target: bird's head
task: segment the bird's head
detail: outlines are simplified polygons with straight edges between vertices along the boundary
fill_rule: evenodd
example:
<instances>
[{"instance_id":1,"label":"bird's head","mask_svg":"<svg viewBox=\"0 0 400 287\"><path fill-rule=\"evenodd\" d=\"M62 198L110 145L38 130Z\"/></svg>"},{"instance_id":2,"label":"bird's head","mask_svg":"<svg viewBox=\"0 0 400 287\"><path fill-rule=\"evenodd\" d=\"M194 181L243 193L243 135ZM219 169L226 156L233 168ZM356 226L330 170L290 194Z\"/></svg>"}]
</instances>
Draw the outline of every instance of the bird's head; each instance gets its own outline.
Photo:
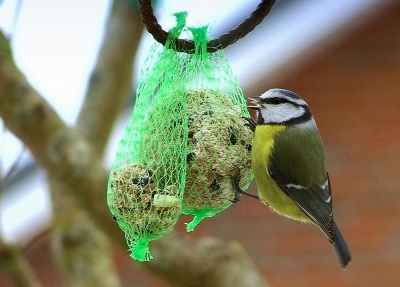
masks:
<instances>
[{"instance_id":1,"label":"bird's head","mask_svg":"<svg viewBox=\"0 0 400 287\"><path fill-rule=\"evenodd\" d=\"M259 97L249 97L251 105L247 107L258 111L258 115L257 124L260 125L264 124L271 125L281 125L279 124L290 125L306 122L312 119L312 115L306 102L299 96L295 93L291 91L283 89L275 88L267 91Z\"/></svg>"}]
</instances>

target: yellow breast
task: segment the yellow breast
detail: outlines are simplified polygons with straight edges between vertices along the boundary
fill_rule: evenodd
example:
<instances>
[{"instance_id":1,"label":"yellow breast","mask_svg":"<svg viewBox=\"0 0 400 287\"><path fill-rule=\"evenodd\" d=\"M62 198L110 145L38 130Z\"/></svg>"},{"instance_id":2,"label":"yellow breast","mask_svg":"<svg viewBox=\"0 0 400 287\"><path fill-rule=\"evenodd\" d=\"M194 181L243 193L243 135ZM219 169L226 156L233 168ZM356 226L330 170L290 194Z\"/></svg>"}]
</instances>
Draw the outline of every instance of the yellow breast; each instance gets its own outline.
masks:
<instances>
[{"instance_id":1,"label":"yellow breast","mask_svg":"<svg viewBox=\"0 0 400 287\"><path fill-rule=\"evenodd\" d=\"M253 171L261 200L268 205L275 211L282 215L295 220L306 222L310 222L309 218L304 213L290 197L280 189L280 188L271 177L268 172L268 168L267 167L269 158L273 150L275 136L287 128L283 125L261 125L257 126L253 142L252 152L251 154Z\"/></svg>"},{"instance_id":2,"label":"yellow breast","mask_svg":"<svg viewBox=\"0 0 400 287\"><path fill-rule=\"evenodd\" d=\"M273 147L274 141L275 136L279 133L286 129L286 126L282 125L260 125L256 127L256 131L254 136L253 145L252 151L252 160L257 162L260 161L260 156L265 159L270 156Z\"/></svg>"}]
</instances>

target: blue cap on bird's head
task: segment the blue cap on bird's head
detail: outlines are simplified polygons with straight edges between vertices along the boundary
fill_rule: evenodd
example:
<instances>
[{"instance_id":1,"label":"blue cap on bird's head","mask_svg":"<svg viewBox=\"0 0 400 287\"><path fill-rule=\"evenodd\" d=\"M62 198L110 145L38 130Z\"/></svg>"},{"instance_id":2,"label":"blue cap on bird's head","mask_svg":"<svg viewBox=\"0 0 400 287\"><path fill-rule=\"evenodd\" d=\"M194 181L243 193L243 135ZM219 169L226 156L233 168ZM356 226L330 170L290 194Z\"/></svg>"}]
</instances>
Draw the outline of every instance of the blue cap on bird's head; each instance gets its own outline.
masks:
<instances>
[{"instance_id":1,"label":"blue cap on bird's head","mask_svg":"<svg viewBox=\"0 0 400 287\"><path fill-rule=\"evenodd\" d=\"M256 110L260 110L262 107L262 103L265 103L277 105L285 102L289 102L294 105L303 106L307 106L307 103L299 96L295 93L289 90L278 88L274 88L267 91L258 97L249 97L250 103L253 105L249 105L248 108Z\"/></svg>"},{"instance_id":2,"label":"blue cap on bird's head","mask_svg":"<svg viewBox=\"0 0 400 287\"><path fill-rule=\"evenodd\" d=\"M269 95L270 96L272 96L278 94L285 97L290 98L295 101L298 100L302 100L300 101L304 104L305 102L300 96L293 92L289 90L280 88L273 88L264 93L261 97Z\"/></svg>"}]
</instances>

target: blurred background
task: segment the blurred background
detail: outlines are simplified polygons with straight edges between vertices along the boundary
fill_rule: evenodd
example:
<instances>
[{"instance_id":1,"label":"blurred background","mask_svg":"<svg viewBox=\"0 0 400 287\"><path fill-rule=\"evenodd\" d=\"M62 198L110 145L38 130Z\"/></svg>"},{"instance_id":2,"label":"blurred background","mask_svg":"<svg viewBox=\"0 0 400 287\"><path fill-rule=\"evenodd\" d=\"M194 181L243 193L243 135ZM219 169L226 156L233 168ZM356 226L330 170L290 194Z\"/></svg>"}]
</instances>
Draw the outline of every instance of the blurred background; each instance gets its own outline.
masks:
<instances>
[{"instance_id":1,"label":"blurred background","mask_svg":"<svg viewBox=\"0 0 400 287\"><path fill-rule=\"evenodd\" d=\"M293 90L307 101L314 115L324 142L333 192L334 214L352 252L352 259L347 270L342 271L332 248L324 236L317 228L288 220L272 212L260 202L245 198L225 211L203 222L190 234L185 233L184 226L191 218L183 215L175 228L181 236L196 239L204 236L236 241L240 243L270 286L388 286L400 286L400 64L400 0L326 0L322 1L302 0L277 0L271 12L253 32L225 50L227 56L246 97L258 95L271 88L278 87ZM70 127L76 123L88 83L88 79L99 54L112 4L112 0L2 0L0 4L0 28L10 39L15 61L32 85L50 104ZM0 205L1 235L6 242L16 242L21 246L42 286L62 286L50 252L48 230L54 213L45 171L41 168L21 142L6 129L0 118L0 167L3 180ZM197 26L211 23L211 34L217 36L238 24L254 10L260 1L210 1L158 0L156 13L160 23L166 30L175 24L171 14L178 11L189 11L188 24ZM132 110L135 85L138 73L153 39L146 31L140 39L139 47L132 65L134 73L131 95L113 129L104 158L105 165L110 168L120 137ZM113 254L123 286L169 286L149 273L128 257L128 253L114 247ZM0 269L0 286L13 286ZM254 183L248 192L257 193ZM133 1L126 1L128 5L138 5Z\"/></svg>"}]
</instances>

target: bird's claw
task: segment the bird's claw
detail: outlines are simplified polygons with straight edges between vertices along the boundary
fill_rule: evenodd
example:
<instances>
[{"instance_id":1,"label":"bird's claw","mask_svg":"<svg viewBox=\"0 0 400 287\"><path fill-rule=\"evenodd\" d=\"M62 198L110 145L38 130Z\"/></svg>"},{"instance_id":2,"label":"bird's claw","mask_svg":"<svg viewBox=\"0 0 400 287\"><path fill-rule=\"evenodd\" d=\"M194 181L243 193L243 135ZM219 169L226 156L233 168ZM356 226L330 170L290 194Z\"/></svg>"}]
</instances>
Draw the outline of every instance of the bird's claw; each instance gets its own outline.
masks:
<instances>
[{"instance_id":1,"label":"bird's claw","mask_svg":"<svg viewBox=\"0 0 400 287\"><path fill-rule=\"evenodd\" d=\"M239 186L241 178L240 169L236 166L235 165L236 171L236 172L231 178L232 181L232 185L235 191L235 195L232 201L234 203L238 203L243 192Z\"/></svg>"},{"instance_id":2,"label":"bird's claw","mask_svg":"<svg viewBox=\"0 0 400 287\"><path fill-rule=\"evenodd\" d=\"M245 126L249 127L252 132L256 132L255 131L257 125L253 118L249 117L241 117L246 121Z\"/></svg>"},{"instance_id":3,"label":"bird's claw","mask_svg":"<svg viewBox=\"0 0 400 287\"><path fill-rule=\"evenodd\" d=\"M242 190L240 187L240 184L241 176L239 167L235 165L236 171L236 173L232 176L231 181L232 179L232 185L235 191L235 195L232 201L232 203L238 203L240 200L242 194L246 195L247 196L255 198L259 200L259 196L247 192Z\"/></svg>"}]
</instances>

